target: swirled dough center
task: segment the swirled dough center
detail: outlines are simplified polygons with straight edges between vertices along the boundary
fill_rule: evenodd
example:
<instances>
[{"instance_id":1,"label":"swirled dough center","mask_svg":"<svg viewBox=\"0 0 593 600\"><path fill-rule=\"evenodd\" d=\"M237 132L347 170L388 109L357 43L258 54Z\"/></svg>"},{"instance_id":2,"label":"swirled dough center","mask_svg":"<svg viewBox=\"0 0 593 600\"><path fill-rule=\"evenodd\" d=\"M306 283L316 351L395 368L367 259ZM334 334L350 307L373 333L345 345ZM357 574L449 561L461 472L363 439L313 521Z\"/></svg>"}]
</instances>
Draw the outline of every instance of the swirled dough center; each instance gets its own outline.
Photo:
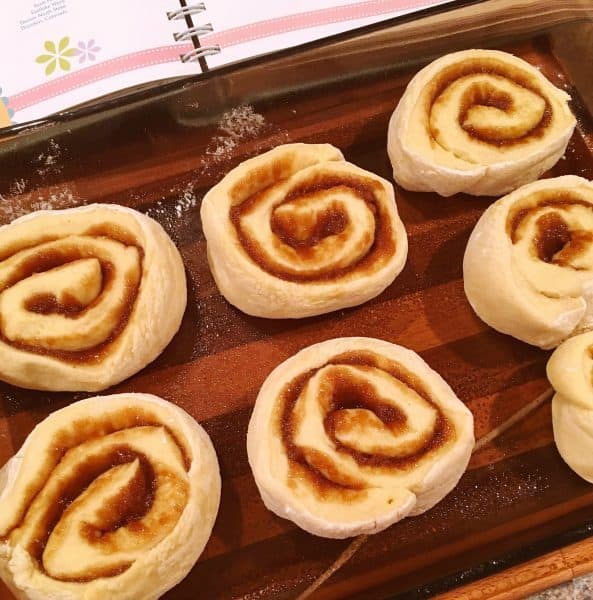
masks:
<instances>
[{"instance_id":1,"label":"swirled dough center","mask_svg":"<svg viewBox=\"0 0 593 600\"><path fill-rule=\"evenodd\" d=\"M500 160L500 155L505 149L505 142L512 141L517 142L536 128L543 120L546 108L546 102L542 97L510 80L495 74L479 74L462 77L452 82L435 100L430 111L430 129L435 139L442 147L456 156L471 163L486 164Z\"/></svg>"},{"instance_id":2,"label":"swirled dough center","mask_svg":"<svg viewBox=\"0 0 593 600\"><path fill-rule=\"evenodd\" d=\"M580 297L583 292L583 282L593 276L593 206L576 195L571 197L560 194L535 194L524 207L520 204L512 210L516 220L513 232L512 247L513 259L518 270L533 289L550 298Z\"/></svg>"},{"instance_id":3,"label":"swirled dough center","mask_svg":"<svg viewBox=\"0 0 593 600\"><path fill-rule=\"evenodd\" d=\"M236 202L230 209L230 220L234 228L239 252L244 252L249 261L267 274L282 280L307 283L354 280L358 277L369 276L389 264L402 242L393 238L397 224L392 215L393 207L382 184L344 162L329 161L302 169L291 176Z\"/></svg>"},{"instance_id":4,"label":"swirled dough center","mask_svg":"<svg viewBox=\"0 0 593 600\"><path fill-rule=\"evenodd\" d=\"M69 236L62 239L41 244L33 248L21 250L0 264L0 326L3 336L10 341L51 350L80 351L95 347L108 339L118 324L129 300L131 290L138 287L141 275L141 258L138 248L105 238L93 238L85 236ZM45 269L57 263L53 268Z\"/></svg>"},{"instance_id":5,"label":"swirled dough center","mask_svg":"<svg viewBox=\"0 0 593 600\"><path fill-rule=\"evenodd\" d=\"M188 493L187 479L179 449L163 428L142 427L125 434L119 433L80 446L65 456L52 478L58 487L65 485L69 473L64 473L70 463L75 471L80 471L80 465L96 460L115 449L123 456L127 452L131 462L115 465L95 479L69 506L49 537L42 559L48 574L57 579L71 579L89 578L91 573L113 573L132 562L168 535L177 522L186 504Z\"/></svg>"},{"instance_id":6,"label":"swirled dough center","mask_svg":"<svg viewBox=\"0 0 593 600\"><path fill-rule=\"evenodd\" d=\"M337 186L328 189L309 193L293 200L278 202L278 193L265 194L252 210L243 214L240 219L240 225L245 235L250 238L265 262L274 270L293 275L312 277L322 277L324 273L346 268L356 263L367 254L374 240L375 220L373 212L364 200L352 190L344 186Z\"/></svg>"},{"instance_id":7,"label":"swirled dough center","mask_svg":"<svg viewBox=\"0 0 593 600\"><path fill-rule=\"evenodd\" d=\"M437 411L415 391L382 370L371 367L344 366L328 365L320 370L310 379L296 403L294 410L296 415L295 444L302 448L309 447L331 456L339 470L351 471L353 466L350 457L340 452L340 446L361 453L392 457L405 457L420 451L434 432L438 415Z\"/></svg>"},{"instance_id":8,"label":"swirled dough center","mask_svg":"<svg viewBox=\"0 0 593 600\"><path fill-rule=\"evenodd\" d=\"M384 486L392 486L394 480L405 480L415 467L430 459L431 453L454 442L455 433L437 404L431 400L423 385L400 365L369 353L352 353L336 357L320 368L308 374L302 383L296 381L287 386L282 429L285 449L296 470L294 475L303 489L308 477L309 492L318 493L321 488L334 485L338 489L362 490Z\"/></svg>"}]
</instances>

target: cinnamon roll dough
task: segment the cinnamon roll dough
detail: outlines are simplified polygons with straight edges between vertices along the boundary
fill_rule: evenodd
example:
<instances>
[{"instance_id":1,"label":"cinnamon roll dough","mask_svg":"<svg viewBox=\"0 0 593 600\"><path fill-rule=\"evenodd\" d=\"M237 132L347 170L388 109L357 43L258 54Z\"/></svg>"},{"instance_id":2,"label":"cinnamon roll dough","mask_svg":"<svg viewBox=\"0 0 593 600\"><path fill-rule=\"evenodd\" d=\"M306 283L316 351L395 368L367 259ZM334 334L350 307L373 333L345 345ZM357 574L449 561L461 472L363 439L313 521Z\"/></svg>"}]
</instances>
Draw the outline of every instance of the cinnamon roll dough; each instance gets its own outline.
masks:
<instances>
[{"instance_id":1,"label":"cinnamon roll dough","mask_svg":"<svg viewBox=\"0 0 593 600\"><path fill-rule=\"evenodd\" d=\"M22 387L42 390L95 391L107 388L134 374L159 355L179 328L186 304L186 287L184 267L179 253L171 240L159 224L141 213L121 206L96 204L74 209L35 212L0 228L0 379Z\"/></svg>"},{"instance_id":2,"label":"cinnamon roll dough","mask_svg":"<svg viewBox=\"0 0 593 600\"><path fill-rule=\"evenodd\" d=\"M592 328L593 322L593 183L576 176L565 176L529 184L498 200L483 213L469 239L463 262L464 286L468 300L479 317L495 329L542 348L553 348L569 336Z\"/></svg>"},{"instance_id":3,"label":"cinnamon roll dough","mask_svg":"<svg viewBox=\"0 0 593 600\"><path fill-rule=\"evenodd\" d=\"M417 515L431 508L454 488L467 466L474 445L473 416L443 379L412 351L378 339L355 337L333 339L306 348L279 365L268 377L260 390L248 428L247 447L249 462L266 508L313 534L334 539L379 531L409 515Z\"/></svg>"},{"instance_id":4,"label":"cinnamon roll dough","mask_svg":"<svg viewBox=\"0 0 593 600\"><path fill-rule=\"evenodd\" d=\"M149 394L120 394L83 400L51 414L34 429L18 452L0 471L0 575L18 599L155 600L186 576L198 558L208 540L218 511L221 483L216 455L208 435L189 415L175 405Z\"/></svg>"},{"instance_id":5,"label":"cinnamon roll dough","mask_svg":"<svg viewBox=\"0 0 593 600\"><path fill-rule=\"evenodd\" d=\"M555 442L562 457L572 470L589 482L593 484L593 333L589 332L574 337L564 342L554 351L547 365L547 375L556 392L552 402L552 417Z\"/></svg>"},{"instance_id":6,"label":"cinnamon roll dough","mask_svg":"<svg viewBox=\"0 0 593 600\"><path fill-rule=\"evenodd\" d=\"M449 54L430 63L412 79L391 118L388 129L388 151L396 181L406 189L414 191L434 191L443 196L449 196L461 192L476 195L502 195L536 179L553 166L564 153L577 121L568 107L569 95L549 82L539 70L517 57L501 51L473 49Z\"/></svg>"},{"instance_id":7,"label":"cinnamon roll dough","mask_svg":"<svg viewBox=\"0 0 593 600\"><path fill-rule=\"evenodd\" d=\"M297 318L320 314L360 304L376 296L390 285L403 268L407 255L407 236L397 212L392 185L384 179L346 162L338 149L328 144L287 144L243 162L207 193L202 202L201 215L211 270L220 292L231 304L251 315L272 318Z\"/></svg>"}]
</instances>

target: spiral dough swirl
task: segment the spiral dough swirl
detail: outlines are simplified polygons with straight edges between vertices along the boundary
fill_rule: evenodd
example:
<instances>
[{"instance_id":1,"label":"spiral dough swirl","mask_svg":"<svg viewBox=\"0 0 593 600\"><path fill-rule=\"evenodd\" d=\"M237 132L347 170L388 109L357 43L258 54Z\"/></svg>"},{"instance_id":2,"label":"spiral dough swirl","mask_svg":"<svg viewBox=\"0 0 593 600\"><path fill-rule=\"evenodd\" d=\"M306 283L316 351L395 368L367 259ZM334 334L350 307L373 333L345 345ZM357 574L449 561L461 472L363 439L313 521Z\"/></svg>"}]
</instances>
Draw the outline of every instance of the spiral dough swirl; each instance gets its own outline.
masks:
<instances>
[{"instance_id":1,"label":"spiral dough swirl","mask_svg":"<svg viewBox=\"0 0 593 600\"><path fill-rule=\"evenodd\" d=\"M381 529L408 514L418 514L438 502L456 483L466 466L473 443L472 416L443 380L412 352L386 342L364 338L343 338L322 343L304 350L278 367L262 387L250 425L248 443L250 463L266 505L283 516L287 516L309 531L331 537L343 537Z\"/></svg>"},{"instance_id":2,"label":"spiral dough swirl","mask_svg":"<svg viewBox=\"0 0 593 600\"><path fill-rule=\"evenodd\" d=\"M0 519L0 571L9 584L25 588L25 578L10 560L11 556L28 562L37 574L34 586L44 591L75 591L75 597L88 598L100 592L111 597L158 597L158 593L142 578L149 577L151 555L164 557L167 562L182 561L157 585L161 593L177 581L180 570L188 571L196 560L209 536L217 512L220 484L216 456L206 433L183 411L159 398L142 394L124 394L89 399L74 404L51 415L30 435L18 456L5 467L9 470L8 485L0 491L3 509ZM179 558L189 551L190 558ZM107 594L107 588L114 590L114 595Z\"/></svg>"},{"instance_id":3,"label":"spiral dough swirl","mask_svg":"<svg viewBox=\"0 0 593 600\"><path fill-rule=\"evenodd\" d=\"M496 202L483 214L469 240L464 260L464 280L467 297L478 315L494 328L544 348L554 347L571 334L591 328L593 324L593 185L587 180L574 176L543 180L526 186Z\"/></svg>"},{"instance_id":4,"label":"spiral dough swirl","mask_svg":"<svg viewBox=\"0 0 593 600\"><path fill-rule=\"evenodd\" d=\"M407 237L396 211L392 186L384 180L345 161L338 150L328 145L288 144L244 162L230 173L204 197L201 213L211 269L221 292L230 302L249 314L271 317L297 317L317 314L361 303L375 296L390 284L403 267L407 253Z\"/></svg>"},{"instance_id":5,"label":"spiral dough swirl","mask_svg":"<svg viewBox=\"0 0 593 600\"><path fill-rule=\"evenodd\" d=\"M178 328L185 306L185 279L180 256L169 238L157 223L135 211L110 205L94 205L78 209L34 213L0 229L0 358L0 377L18 385L40 389L81 390L101 389L130 375L152 360L164 347Z\"/></svg>"},{"instance_id":6,"label":"spiral dough swirl","mask_svg":"<svg viewBox=\"0 0 593 600\"><path fill-rule=\"evenodd\" d=\"M476 195L492 195L505 193L536 179L563 155L576 122L567 105L568 94L554 87L536 68L504 51L469 50L448 55L434 62L418 73L409 85L390 121L388 147L396 180L408 190L433 191L445 196L464 191Z\"/></svg>"}]
</instances>

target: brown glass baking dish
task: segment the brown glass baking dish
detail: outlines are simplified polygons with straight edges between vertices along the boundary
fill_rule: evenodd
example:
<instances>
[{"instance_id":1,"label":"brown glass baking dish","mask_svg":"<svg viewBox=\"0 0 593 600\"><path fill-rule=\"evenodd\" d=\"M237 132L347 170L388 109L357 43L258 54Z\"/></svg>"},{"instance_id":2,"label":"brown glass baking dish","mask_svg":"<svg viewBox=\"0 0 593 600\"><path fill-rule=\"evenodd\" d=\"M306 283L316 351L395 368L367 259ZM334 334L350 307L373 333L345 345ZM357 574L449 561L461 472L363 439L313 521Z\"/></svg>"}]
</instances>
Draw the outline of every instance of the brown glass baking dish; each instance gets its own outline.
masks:
<instances>
[{"instance_id":1,"label":"brown glass baking dish","mask_svg":"<svg viewBox=\"0 0 593 600\"><path fill-rule=\"evenodd\" d=\"M421 66L444 53L475 46L508 50L537 66L554 84L569 91L578 125L565 157L546 175L576 174L593 179L593 1L580 0L456 2L457 3L211 73L195 79L172 82L72 110L38 123L5 130L0 147L0 223L40 208L61 208L93 202L113 202L133 207L157 219L171 235L185 259L190 297L182 328L163 354L147 368L111 391L153 392L183 407L206 427L218 452L223 480L221 507L210 543L187 578L165 596L172 599L294 598L314 582L352 542L316 538L265 510L248 467L245 444L246 427L258 389L272 368L298 350L314 342L345 335L380 337L414 349L443 376L473 412L478 440L548 389L545 371L548 353L493 331L475 316L464 296L461 261L470 230L492 199L460 196L445 199L430 193L413 193L396 188L398 208L408 232L410 249L405 270L383 294L362 306L314 318L292 321L259 319L242 314L220 297L208 268L198 208L203 194L241 160L289 141L329 142L341 148L348 160L391 180L391 170L386 151L387 122L408 81ZM474 455L458 487L429 513L403 521L359 544L348 561L315 592L318 598L425 598L590 535L593 525L593 488L565 466L553 444L549 403L545 403ZM0 465L6 461L45 415L85 395L24 391L0 384Z\"/></svg>"}]
</instances>

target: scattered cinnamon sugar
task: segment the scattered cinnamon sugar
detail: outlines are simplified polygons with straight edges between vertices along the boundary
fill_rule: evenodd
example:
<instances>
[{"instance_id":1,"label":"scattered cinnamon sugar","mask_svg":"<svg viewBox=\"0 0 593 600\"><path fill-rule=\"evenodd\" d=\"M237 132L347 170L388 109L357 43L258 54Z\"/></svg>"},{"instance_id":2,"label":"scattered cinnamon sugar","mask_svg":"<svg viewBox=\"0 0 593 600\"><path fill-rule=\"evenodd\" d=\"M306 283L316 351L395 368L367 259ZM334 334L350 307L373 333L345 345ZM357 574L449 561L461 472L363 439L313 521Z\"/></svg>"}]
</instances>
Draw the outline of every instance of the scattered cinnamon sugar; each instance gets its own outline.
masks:
<instances>
[{"instance_id":1,"label":"scattered cinnamon sugar","mask_svg":"<svg viewBox=\"0 0 593 600\"><path fill-rule=\"evenodd\" d=\"M54 210L74 207L85 203L74 195L72 190L67 183L43 186L39 186L37 181L33 187L29 180L22 177L13 181L9 185L7 197L0 194L0 224L6 224L28 213L41 210ZM59 174L62 170L62 149L52 137L47 142L45 149L35 158L30 163L32 176L38 175L43 180Z\"/></svg>"},{"instance_id":2,"label":"scattered cinnamon sugar","mask_svg":"<svg viewBox=\"0 0 593 600\"><path fill-rule=\"evenodd\" d=\"M26 192L26 181L20 180L17 187L13 184L10 189L11 196L8 199L0 195L0 224L6 224L28 213L41 210L54 210L74 207L86 203L74 196L71 189L66 185L58 185L34 190L31 192ZM23 190L20 192L16 192L17 189Z\"/></svg>"},{"instance_id":3,"label":"scattered cinnamon sugar","mask_svg":"<svg viewBox=\"0 0 593 600\"><path fill-rule=\"evenodd\" d=\"M223 114L218 124L219 129L231 138L241 140L255 137L265 126L265 120L264 116L256 112L252 106L248 105L241 105Z\"/></svg>"},{"instance_id":4,"label":"scattered cinnamon sugar","mask_svg":"<svg viewBox=\"0 0 593 600\"><path fill-rule=\"evenodd\" d=\"M194 192L194 184L190 182L187 186L183 189L180 197L175 205L175 215L179 218L186 212L191 209L195 207L197 202L197 198Z\"/></svg>"},{"instance_id":5,"label":"scattered cinnamon sugar","mask_svg":"<svg viewBox=\"0 0 593 600\"><path fill-rule=\"evenodd\" d=\"M26 181L22 178L12 182L9 189L9 194L14 195L22 194L25 192L27 185Z\"/></svg>"},{"instance_id":6,"label":"scattered cinnamon sugar","mask_svg":"<svg viewBox=\"0 0 593 600\"><path fill-rule=\"evenodd\" d=\"M251 105L241 105L224 113L221 119L218 123L218 130L222 133L214 137L206 149L206 153L208 156L223 160L230 157L233 149L237 146L239 142L253 139L259 135L266 127L266 122L264 116L256 112Z\"/></svg>"},{"instance_id":7,"label":"scattered cinnamon sugar","mask_svg":"<svg viewBox=\"0 0 593 600\"><path fill-rule=\"evenodd\" d=\"M33 166L39 176L43 177L49 175L59 174L62 170L62 166L61 162L62 152L61 147L53 138L48 140L47 149L43 152L39 154L33 162Z\"/></svg>"},{"instance_id":8,"label":"scattered cinnamon sugar","mask_svg":"<svg viewBox=\"0 0 593 600\"><path fill-rule=\"evenodd\" d=\"M196 210L198 203L198 198L194 191L195 185L192 181L181 187L171 187L168 192L150 206L144 213L159 222L168 234L177 243L181 243L181 232L187 228L187 219L198 214Z\"/></svg>"},{"instance_id":9,"label":"scattered cinnamon sugar","mask_svg":"<svg viewBox=\"0 0 593 600\"><path fill-rule=\"evenodd\" d=\"M153 204L146 212L147 215L159 221L163 226L167 225L166 221L173 217L178 219L184 216L184 214L197 206L197 198L194 192L194 183L190 182L183 188L172 187L167 195L162 197ZM177 195L177 199L175 203L171 203L171 198Z\"/></svg>"}]
</instances>

